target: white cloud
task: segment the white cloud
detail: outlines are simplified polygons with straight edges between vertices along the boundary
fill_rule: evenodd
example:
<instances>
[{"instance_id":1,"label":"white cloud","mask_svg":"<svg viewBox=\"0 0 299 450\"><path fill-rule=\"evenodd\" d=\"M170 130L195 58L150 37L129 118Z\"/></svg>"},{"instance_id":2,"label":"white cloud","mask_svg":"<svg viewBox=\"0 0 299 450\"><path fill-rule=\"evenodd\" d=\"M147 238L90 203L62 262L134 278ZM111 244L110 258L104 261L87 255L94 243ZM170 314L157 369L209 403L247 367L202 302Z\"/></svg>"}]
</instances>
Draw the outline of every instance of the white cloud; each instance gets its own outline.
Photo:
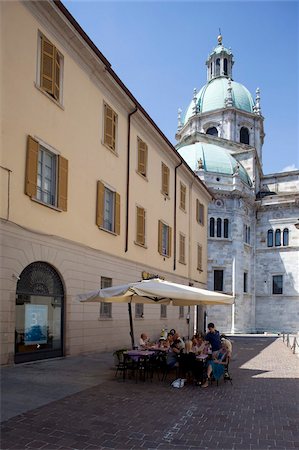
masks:
<instances>
[{"instance_id":1,"label":"white cloud","mask_svg":"<svg viewBox=\"0 0 299 450\"><path fill-rule=\"evenodd\" d=\"M281 172L284 172L297 170L299 169L294 165L296 164L291 164L293 165L289 165L282 169Z\"/></svg>"}]
</instances>

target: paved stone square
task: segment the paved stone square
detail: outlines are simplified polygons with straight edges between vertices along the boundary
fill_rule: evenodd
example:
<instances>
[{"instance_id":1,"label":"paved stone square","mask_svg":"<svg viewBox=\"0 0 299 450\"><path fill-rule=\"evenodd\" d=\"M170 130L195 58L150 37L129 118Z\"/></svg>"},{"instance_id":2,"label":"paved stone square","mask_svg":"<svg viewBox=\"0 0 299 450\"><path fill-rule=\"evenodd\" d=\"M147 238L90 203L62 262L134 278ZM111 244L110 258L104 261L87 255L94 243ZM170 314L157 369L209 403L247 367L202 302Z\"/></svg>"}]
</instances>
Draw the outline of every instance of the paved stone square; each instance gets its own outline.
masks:
<instances>
[{"instance_id":1,"label":"paved stone square","mask_svg":"<svg viewBox=\"0 0 299 450\"><path fill-rule=\"evenodd\" d=\"M100 362L100 355L90 361L86 359L86 372L92 379L90 388L82 381L77 386L77 392L63 396L60 391L58 399L44 404L17 415L2 423L1 449L47 449L51 450L92 449L282 449L299 448L298 402L299 398L299 360L283 343L281 338L248 336L250 337L233 337L233 360L230 367L233 379L233 385L222 380L218 387L214 384L205 389L190 385L178 390L170 387L171 376L167 382L157 380L144 382L115 378L107 358L106 365ZM98 383L90 371L96 371L103 365ZM32 376L32 386L27 380L28 396L36 382ZM57 367L51 375L62 383ZM69 378L75 387L75 379L78 373L69 373ZM15 367L8 370L19 370ZM33 364L29 370L34 370ZM98 364L93 362L98 359Z\"/></svg>"}]
</instances>

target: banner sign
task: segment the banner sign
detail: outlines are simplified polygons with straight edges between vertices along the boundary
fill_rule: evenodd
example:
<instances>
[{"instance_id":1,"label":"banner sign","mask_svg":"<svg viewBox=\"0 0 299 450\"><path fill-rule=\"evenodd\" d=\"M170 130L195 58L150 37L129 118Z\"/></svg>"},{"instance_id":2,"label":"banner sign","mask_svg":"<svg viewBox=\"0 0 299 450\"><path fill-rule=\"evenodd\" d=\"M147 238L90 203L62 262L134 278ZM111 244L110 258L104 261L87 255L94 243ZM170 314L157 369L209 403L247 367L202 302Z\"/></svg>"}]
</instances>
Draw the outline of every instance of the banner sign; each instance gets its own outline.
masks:
<instances>
[{"instance_id":1,"label":"banner sign","mask_svg":"<svg viewBox=\"0 0 299 450\"><path fill-rule=\"evenodd\" d=\"M48 305L43 305L25 304L25 334L24 341L25 345L42 344L47 343L48 312Z\"/></svg>"}]
</instances>

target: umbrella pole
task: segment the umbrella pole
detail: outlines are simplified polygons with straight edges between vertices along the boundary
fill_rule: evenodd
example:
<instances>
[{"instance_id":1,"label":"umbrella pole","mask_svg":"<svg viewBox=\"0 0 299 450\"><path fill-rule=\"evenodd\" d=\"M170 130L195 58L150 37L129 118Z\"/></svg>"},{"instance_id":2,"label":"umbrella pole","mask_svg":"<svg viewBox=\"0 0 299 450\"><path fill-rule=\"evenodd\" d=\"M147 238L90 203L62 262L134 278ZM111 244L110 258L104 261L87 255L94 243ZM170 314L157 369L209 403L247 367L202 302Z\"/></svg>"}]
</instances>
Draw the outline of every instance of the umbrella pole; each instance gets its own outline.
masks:
<instances>
[{"instance_id":1,"label":"umbrella pole","mask_svg":"<svg viewBox=\"0 0 299 450\"><path fill-rule=\"evenodd\" d=\"M132 348L133 349L135 345L134 338L133 320L132 317L132 309L130 301L128 304L129 319L130 325L130 334L131 338Z\"/></svg>"}]
</instances>

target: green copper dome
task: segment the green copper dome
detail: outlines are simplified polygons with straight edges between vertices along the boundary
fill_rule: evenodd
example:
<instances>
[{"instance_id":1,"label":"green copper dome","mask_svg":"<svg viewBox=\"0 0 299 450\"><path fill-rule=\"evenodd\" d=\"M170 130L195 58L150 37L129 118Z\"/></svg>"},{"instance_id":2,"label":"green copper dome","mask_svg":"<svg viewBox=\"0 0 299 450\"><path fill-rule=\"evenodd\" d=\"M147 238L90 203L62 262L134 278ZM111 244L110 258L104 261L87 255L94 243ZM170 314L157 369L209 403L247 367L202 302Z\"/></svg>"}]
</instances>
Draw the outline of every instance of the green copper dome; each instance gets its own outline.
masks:
<instances>
[{"instance_id":1,"label":"green copper dome","mask_svg":"<svg viewBox=\"0 0 299 450\"><path fill-rule=\"evenodd\" d=\"M213 79L203 87L201 89L196 95L197 113L203 113L219 109L225 108L225 101L228 94L229 79L226 77L218 77ZM242 84L232 81L231 82L232 106L238 109L252 113L253 113L254 102L250 93ZM194 101L192 100L187 110L183 119L183 125L185 125L190 117L194 115Z\"/></svg>"},{"instance_id":2,"label":"green copper dome","mask_svg":"<svg viewBox=\"0 0 299 450\"><path fill-rule=\"evenodd\" d=\"M207 172L211 172L228 175L232 175L238 171L240 177L247 185L252 186L252 183L248 174L244 167L235 159L227 149L213 144L197 142L193 144L184 146L178 148L179 153L194 171L198 171L198 162L202 160L202 168Z\"/></svg>"}]
</instances>

